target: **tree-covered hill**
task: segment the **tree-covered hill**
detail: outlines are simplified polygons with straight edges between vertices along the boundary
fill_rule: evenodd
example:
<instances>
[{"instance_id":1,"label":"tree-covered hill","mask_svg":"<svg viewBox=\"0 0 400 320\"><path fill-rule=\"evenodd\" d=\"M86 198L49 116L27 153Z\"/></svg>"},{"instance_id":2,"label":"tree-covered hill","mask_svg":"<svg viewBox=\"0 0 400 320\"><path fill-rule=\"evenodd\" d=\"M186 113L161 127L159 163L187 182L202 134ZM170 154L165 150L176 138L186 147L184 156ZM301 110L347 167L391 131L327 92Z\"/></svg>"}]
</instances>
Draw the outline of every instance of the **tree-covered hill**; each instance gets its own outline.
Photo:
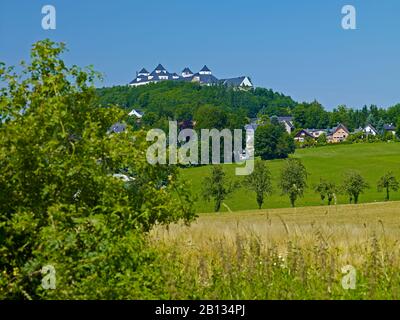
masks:
<instances>
[{"instance_id":1,"label":"tree-covered hill","mask_svg":"<svg viewBox=\"0 0 400 320\"><path fill-rule=\"evenodd\" d=\"M224 86L204 86L194 83L166 81L137 87L122 86L106 87L97 89L100 106L117 105L130 111L134 108L145 113L144 124L161 127L170 119L181 121L196 119L196 115L210 114L210 110L218 110L219 114L211 114L210 117L222 117L221 125L238 128L249 119L262 115L274 116L293 116L295 128L326 128L335 126L339 123L346 125L351 131L364 126L368 123L376 127L379 131L384 124L400 125L400 103L386 109L373 105L365 106L361 109L356 109L341 105L331 111L326 110L318 101L298 103L289 96L264 88L257 88L246 90L240 90Z\"/></svg>"},{"instance_id":2,"label":"tree-covered hill","mask_svg":"<svg viewBox=\"0 0 400 320\"><path fill-rule=\"evenodd\" d=\"M152 84L138 87L118 86L98 89L98 93L101 105L116 104L128 109L133 108L148 112L154 112L162 116L178 119L187 116L193 115L198 108L203 105L212 105L222 107L224 110L234 112L235 110L244 109L248 117L256 117L260 110L263 110L269 114L282 115L290 115L292 110L297 104L292 98L268 89L258 88L246 91L230 88L223 86L202 86L194 83L172 82L167 81L156 84Z\"/></svg>"}]
</instances>

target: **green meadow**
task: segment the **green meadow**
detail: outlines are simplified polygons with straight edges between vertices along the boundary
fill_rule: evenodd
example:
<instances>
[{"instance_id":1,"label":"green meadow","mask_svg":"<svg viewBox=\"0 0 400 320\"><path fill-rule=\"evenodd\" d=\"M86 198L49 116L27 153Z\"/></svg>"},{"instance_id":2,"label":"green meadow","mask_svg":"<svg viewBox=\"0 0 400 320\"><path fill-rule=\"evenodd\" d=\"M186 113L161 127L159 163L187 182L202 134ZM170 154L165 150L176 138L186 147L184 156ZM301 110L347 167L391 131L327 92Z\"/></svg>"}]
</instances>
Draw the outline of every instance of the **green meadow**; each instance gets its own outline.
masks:
<instances>
[{"instance_id":1,"label":"green meadow","mask_svg":"<svg viewBox=\"0 0 400 320\"><path fill-rule=\"evenodd\" d=\"M340 185L346 172L351 169L360 171L370 185L370 188L360 195L359 203L380 202L384 200L384 194L377 191L377 181L386 171L392 171L400 180L400 143L393 143L382 142L377 143L331 145L317 148L299 149L290 157L301 159L309 174L308 179L308 188L303 197L296 202L297 207L322 205L318 194L313 191L313 187L322 178L333 181ZM197 196L196 207L197 213L213 212L213 205L203 200L201 196L201 190L204 177L210 173L210 165L201 167L182 169L182 177L191 184L192 192ZM240 186L224 202L221 211L233 211L257 209L254 193ZM274 193L266 199L263 209L290 207L289 198L282 196L278 186L278 182L282 165L285 160L273 160L267 162L271 171L274 185ZM239 181L244 178L235 176L236 165L224 165L224 170L230 179ZM348 196L337 194L337 204L348 204ZM390 200L400 200L400 191L391 193Z\"/></svg>"}]
</instances>

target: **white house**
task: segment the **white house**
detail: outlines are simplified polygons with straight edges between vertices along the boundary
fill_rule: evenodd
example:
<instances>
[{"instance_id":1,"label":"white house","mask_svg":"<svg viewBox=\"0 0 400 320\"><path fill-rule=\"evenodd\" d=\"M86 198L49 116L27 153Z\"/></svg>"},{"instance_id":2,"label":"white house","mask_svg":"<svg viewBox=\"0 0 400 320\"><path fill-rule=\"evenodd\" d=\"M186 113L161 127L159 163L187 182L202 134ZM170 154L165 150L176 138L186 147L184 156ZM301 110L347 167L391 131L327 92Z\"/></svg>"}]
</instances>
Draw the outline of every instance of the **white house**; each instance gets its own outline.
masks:
<instances>
[{"instance_id":1,"label":"white house","mask_svg":"<svg viewBox=\"0 0 400 320\"><path fill-rule=\"evenodd\" d=\"M378 131L375 128L375 127L370 124L367 124L364 128L363 130L368 136L369 134L374 136L378 135Z\"/></svg>"},{"instance_id":2,"label":"white house","mask_svg":"<svg viewBox=\"0 0 400 320\"><path fill-rule=\"evenodd\" d=\"M143 113L140 112L134 109L132 109L132 111L127 115L130 116L135 116L136 118L141 119L143 117Z\"/></svg>"}]
</instances>

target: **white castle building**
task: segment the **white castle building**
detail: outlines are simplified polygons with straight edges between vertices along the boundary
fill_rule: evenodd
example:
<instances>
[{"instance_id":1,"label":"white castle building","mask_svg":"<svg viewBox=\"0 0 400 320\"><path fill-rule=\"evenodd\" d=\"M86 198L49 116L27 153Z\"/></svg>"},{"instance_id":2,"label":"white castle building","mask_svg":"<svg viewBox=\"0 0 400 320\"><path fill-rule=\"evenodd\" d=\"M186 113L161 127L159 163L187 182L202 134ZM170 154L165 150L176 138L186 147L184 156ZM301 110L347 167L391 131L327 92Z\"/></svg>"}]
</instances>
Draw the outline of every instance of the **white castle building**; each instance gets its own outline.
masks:
<instances>
[{"instance_id":1,"label":"white castle building","mask_svg":"<svg viewBox=\"0 0 400 320\"><path fill-rule=\"evenodd\" d=\"M130 86L135 86L145 85L151 83L156 83L162 81L168 80L175 81L179 81L196 82L208 86L221 84L223 85L242 88L252 88L253 86L250 78L246 76L239 77L227 79L219 79L214 76L209 68L205 65L198 73L194 73L187 67L182 71L180 76L176 73L171 73L166 70L160 63L154 70L150 73L144 68L136 74L136 78L129 83Z\"/></svg>"}]
</instances>

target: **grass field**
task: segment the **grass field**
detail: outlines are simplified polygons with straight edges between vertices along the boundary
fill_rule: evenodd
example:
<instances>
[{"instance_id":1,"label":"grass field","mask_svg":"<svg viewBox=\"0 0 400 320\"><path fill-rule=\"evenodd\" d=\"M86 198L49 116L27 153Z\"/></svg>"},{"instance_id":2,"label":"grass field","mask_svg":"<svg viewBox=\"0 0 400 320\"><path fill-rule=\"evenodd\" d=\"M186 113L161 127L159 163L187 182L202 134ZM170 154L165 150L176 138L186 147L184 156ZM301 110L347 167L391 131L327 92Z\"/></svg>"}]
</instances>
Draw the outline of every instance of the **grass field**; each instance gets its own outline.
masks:
<instances>
[{"instance_id":1,"label":"grass field","mask_svg":"<svg viewBox=\"0 0 400 320\"><path fill-rule=\"evenodd\" d=\"M189 299L400 299L400 202L388 202L353 205L321 206L297 208L274 209L215 214L203 214L190 227L174 225L167 228L156 228L151 235L155 245L165 251L163 266L165 283L169 289L167 298ZM355 289L347 290L341 285L344 275L342 268L349 265L355 269Z\"/></svg>"},{"instance_id":2,"label":"grass field","mask_svg":"<svg viewBox=\"0 0 400 320\"><path fill-rule=\"evenodd\" d=\"M307 149L298 149L292 157L301 159L309 173L308 183L309 187L304 197L298 200L296 206L317 206L321 204L318 194L314 193L312 188L322 177L340 184L346 171L350 169L358 169L370 184L370 189L360 196L359 203L382 202L385 194L377 192L376 184L381 175L390 170L400 179L400 143L384 143L338 145ZM196 210L200 212L210 212L214 209L212 204L201 199L200 192L204 176L209 174L209 165L195 168L183 169L182 174L185 180L191 182L193 193L197 195ZM290 206L289 199L280 195L277 185L283 160L273 160L268 162L274 181L274 194L265 201L264 208L284 208ZM223 202L233 211L257 209L254 193L243 188L237 190ZM225 165L224 167L228 176L234 179L241 179L234 176L235 165ZM343 204L348 202L348 198L343 195L338 195L337 204ZM400 192L393 192L390 200L400 200ZM223 206L220 211L228 211L227 207Z\"/></svg>"}]
</instances>

